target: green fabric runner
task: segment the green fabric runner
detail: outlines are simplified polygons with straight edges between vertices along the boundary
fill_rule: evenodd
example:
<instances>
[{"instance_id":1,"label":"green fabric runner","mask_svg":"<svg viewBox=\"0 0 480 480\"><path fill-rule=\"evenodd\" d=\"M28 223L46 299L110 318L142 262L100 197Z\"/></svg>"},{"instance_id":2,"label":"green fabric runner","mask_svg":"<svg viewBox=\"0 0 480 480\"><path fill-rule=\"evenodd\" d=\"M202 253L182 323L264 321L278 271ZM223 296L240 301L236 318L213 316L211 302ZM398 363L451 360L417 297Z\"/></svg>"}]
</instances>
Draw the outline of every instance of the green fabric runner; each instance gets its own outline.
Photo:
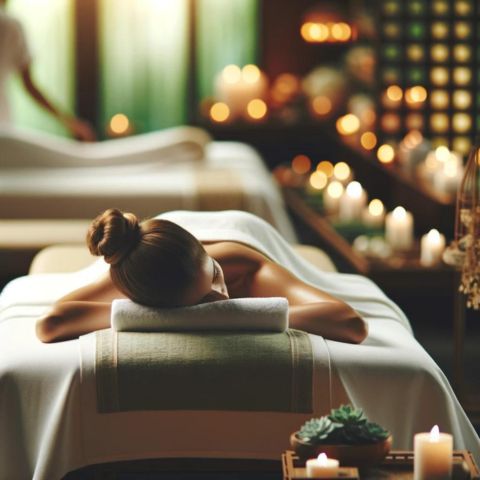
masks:
<instances>
[{"instance_id":1,"label":"green fabric runner","mask_svg":"<svg viewBox=\"0 0 480 480\"><path fill-rule=\"evenodd\" d=\"M211 410L258 411L312 413L312 388L313 358L312 349L308 334L295 330L288 330L283 333L210 332L206 333L190 332L141 333L131 332L117 332L110 329L96 332L96 360L95 369L98 411L102 413L145 410Z\"/></svg>"}]
</instances>

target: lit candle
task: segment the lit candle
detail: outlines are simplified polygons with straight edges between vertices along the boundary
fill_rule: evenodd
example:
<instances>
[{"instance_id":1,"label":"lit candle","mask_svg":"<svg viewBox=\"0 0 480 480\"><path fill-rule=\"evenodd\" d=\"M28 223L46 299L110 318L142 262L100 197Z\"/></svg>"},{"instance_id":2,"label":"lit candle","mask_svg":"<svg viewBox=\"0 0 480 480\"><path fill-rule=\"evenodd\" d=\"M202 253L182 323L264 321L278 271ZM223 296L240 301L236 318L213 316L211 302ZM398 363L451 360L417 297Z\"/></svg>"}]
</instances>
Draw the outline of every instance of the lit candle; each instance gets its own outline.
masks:
<instances>
[{"instance_id":1,"label":"lit candle","mask_svg":"<svg viewBox=\"0 0 480 480\"><path fill-rule=\"evenodd\" d=\"M342 196L344 192L344 188L342 184L338 181L334 180L328 186L323 196L324 208L327 213L332 215L338 213L339 203Z\"/></svg>"},{"instance_id":2,"label":"lit candle","mask_svg":"<svg viewBox=\"0 0 480 480\"><path fill-rule=\"evenodd\" d=\"M330 478L338 476L339 468L339 461L335 459L329 459L325 453L321 453L316 459L310 459L306 461L306 469L308 478Z\"/></svg>"},{"instance_id":3,"label":"lit candle","mask_svg":"<svg viewBox=\"0 0 480 480\"><path fill-rule=\"evenodd\" d=\"M445 236L439 233L439 231L435 229L431 229L428 233L422 236L421 241L421 250L420 263L425 266L431 266L440 263L445 246Z\"/></svg>"},{"instance_id":4,"label":"lit candle","mask_svg":"<svg viewBox=\"0 0 480 480\"><path fill-rule=\"evenodd\" d=\"M434 151L430 151L425 158L424 166L423 164L422 168L423 174L428 181L433 181L435 175L437 171L442 170L444 165L450 157L450 150L445 146L438 146Z\"/></svg>"},{"instance_id":5,"label":"lit candle","mask_svg":"<svg viewBox=\"0 0 480 480\"><path fill-rule=\"evenodd\" d=\"M414 436L414 480L446 480L451 478L452 468L453 446L453 439L452 435L444 433L440 433L437 424L432 429L430 433L419 433Z\"/></svg>"},{"instance_id":6,"label":"lit candle","mask_svg":"<svg viewBox=\"0 0 480 480\"><path fill-rule=\"evenodd\" d=\"M374 199L369 203L368 208L363 209L362 215L362 219L365 225L375 228L379 228L383 227L384 220L385 216L385 209L383 203L378 199Z\"/></svg>"},{"instance_id":7,"label":"lit candle","mask_svg":"<svg viewBox=\"0 0 480 480\"><path fill-rule=\"evenodd\" d=\"M359 182L355 181L349 183L340 199L339 206L339 219L346 222L360 219L363 210L366 204L367 198L366 193Z\"/></svg>"},{"instance_id":8,"label":"lit candle","mask_svg":"<svg viewBox=\"0 0 480 480\"><path fill-rule=\"evenodd\" d=\"M339 162L335 164L333 171L333 175L335 179L345 185L346 184L350 182L352 178L352 173L350 168L347 163L343 162Z\"/></svg>"},{"instance_id":9,"label":"lit candle","mask_svg":"<svg viewBox=\"0 0 480 480\"><path fill-rule=\"evenodd\" d=\"M433 173L433 184L435 189L440 192L449 194L453 194L457 193L457 190L463 176L463 167L460 158L454 154L450 154L448 160L444 162L442 166Z\"/></svg>"},{"instance_id":10,"label":"lit candle","mask_svg":"<svg viewBox=\"0 0 480 480\"><path fill-rule=\"evenodd\" d=\"M397 207L386 216L386 228L385 232L386 240L394 250L407 250L411 248L413 243L413 217L411 213L406 211L403 207Z\"/></svg>"}]
</instances>

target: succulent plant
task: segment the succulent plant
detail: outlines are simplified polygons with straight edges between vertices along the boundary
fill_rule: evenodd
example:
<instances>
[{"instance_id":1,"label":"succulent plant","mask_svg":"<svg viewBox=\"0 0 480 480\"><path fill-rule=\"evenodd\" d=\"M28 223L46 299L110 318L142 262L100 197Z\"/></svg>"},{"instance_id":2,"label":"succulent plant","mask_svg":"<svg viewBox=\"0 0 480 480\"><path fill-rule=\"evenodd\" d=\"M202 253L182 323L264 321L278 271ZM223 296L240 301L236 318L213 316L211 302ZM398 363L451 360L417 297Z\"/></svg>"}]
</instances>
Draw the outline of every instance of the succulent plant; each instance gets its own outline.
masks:
<instances>
[{"instance_id":1,"label":"succulent plant","mask_svg":"<svg viewBox=\"0 0 480 480\"><path fill-rule=\"evenodd\" d=\"M389 436L389 432L384 429L379 425L369 421L362 410L353 408L351 405L342 405L340 408L331 410L330 415L312 419L306 422L301 428L297 436L305 442L312 444L367 444L376 443L385 439Z\"/></svg>"},{"instance_id":2,"label":"succulent plant","mask_svg":"<svg viewBox=\"0 0 480 480\"><path fill-rule=\"evenodd\" d=\"M358 426L363 424L367 422L367 418L361 409L356 409L350 405L342 405L337 409L332 409L330 415L327 417L332 421L347 426Z\"/></svg>"},{"instance_id":3,"label":"succulent plant","mask_svg":"<svg viewBox=\"0 0 480 480\"><path fill-rule=\"evenodd\" d=\"M319 418L314 418L306 422L301 428L298 435L301 440L308 443L314 444L325 443L325 441L330 435L338 426L338 425L332 422L327 416L324 416Z\"/></svg>"}]
</instances>

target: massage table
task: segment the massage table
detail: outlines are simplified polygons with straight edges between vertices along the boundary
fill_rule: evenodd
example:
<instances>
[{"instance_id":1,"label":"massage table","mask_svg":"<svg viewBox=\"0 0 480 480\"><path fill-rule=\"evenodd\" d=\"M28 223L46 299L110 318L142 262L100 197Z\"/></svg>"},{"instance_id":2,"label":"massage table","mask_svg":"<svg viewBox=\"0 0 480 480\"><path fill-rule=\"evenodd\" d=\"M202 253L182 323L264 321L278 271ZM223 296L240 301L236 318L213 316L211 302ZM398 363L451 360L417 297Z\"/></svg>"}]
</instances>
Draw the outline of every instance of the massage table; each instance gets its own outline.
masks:
<instances>
[{"instance_id":1,"label":"massage table","mask_svg":"<svg viewBox=\"0 0 480 480\"><path fill-rule=\"evenodd\" d=\"M23 129L4 127L0 128L0 229L4 220L24 220L67 219L91 219L107 208L114 207L133 212L143 219L162 212L177 209L202 210L235 209L250 211L274 225L288 240L295 241L295 233L288 217L278 188L257 152L244 143L212 141L205 131L194 127L182 126L155 132L88 144ZM12 248L17 241L12 237Z\"/></svg>"},{"instance_id":2,"label":"massage table","mask_svg":"<svg viewBox=\"0 0 480 480\"><path fill-rule=\"evenodd\" d=\"M97 411L95 388L95 332L74 340L53 344L43 344L34 336L35 321L55 299L95 278L101 266L98 261L78 271L58 273L59 262L68 263L68 256L75 254L71 247L52 248L42 253L33 264L31 274L9 283L0 296L0 479L59 479L68 472L89 465L145 459L214 459L278 461L282 452L289 447L289 435L311 417L323 415L343 403L351 403L363 409L369 419L392 431L395 449L412 449L413 433L429 430L436 423L442 431L453 433L456 449L470 449L478 463L480 459L479 439L444 375L413 336L408 323L399 310L377 287L364 277L322 271L311 262L312 255L307 261L272 233L257 234L262 245L268 245L268 255L311 283L318 278L325 290L342 298L355 307L369 323L369 338L359 346L327 340L315 335L309 335L313 351L312 412L304 413L184 410L136 411L101 414ZM83 251L81 260L89 264L91 258ZM203 239L201 230L191 230L199 239ZM48 273L50 264L56 266L57 273ZM247 236L240 236L235 240L246 242ZM181 224L181 215L174 219Z\"/></svg>"}]
</instances>

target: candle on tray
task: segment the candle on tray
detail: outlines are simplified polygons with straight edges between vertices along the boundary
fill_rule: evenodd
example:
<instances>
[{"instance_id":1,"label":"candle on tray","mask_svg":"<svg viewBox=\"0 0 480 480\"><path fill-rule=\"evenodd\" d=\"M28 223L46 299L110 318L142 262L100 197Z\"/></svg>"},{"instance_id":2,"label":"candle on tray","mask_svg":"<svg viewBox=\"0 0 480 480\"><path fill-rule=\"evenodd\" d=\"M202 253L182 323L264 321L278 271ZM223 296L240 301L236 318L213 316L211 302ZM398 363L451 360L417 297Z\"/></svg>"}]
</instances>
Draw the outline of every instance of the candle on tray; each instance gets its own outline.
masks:
<instances>
[{"instance_id":1,"label":"candle on tray","mask_svg":"<svg viewBox=\"0 0 480 480\"><path fill-rule=\"evenodd\" d=\"M411 248L413 243L413 217L411 213L406 211L403 207L397 207L386 216L385 236L387 241L394 250L407 250Z\"/></svg>"},{"instance_id":2,"label":"candle on tray","mask_svg":"<svg viewBox=\"0 0 480 480\"><path fill-rule=\"evenodd\" d=\"M306 461L306 465L307 477L312 478L333 478L338 476L339 466L339 461L335 459L329 459L325 453L321 453L316 459L310 459Z\"/></svg>"},{"instance_id":3,"label":"candle on tray","mask_svg":"<svg viewBox=\"0 0 480 480\"><path fill-rule=\"evenodd\" d=\"M430 266L435 265L440 263L445 246L445 236L439 233L439 231L435 229L431 229L428 233L422 236L421 241L421 250L420 263L425 266Z\"/></svg>"},{"instance_id":4,"label":"candle on tray","mask_svg":"<svg viewBox=\"0 0 480 480\"><path fill-rule=\"evenodd\" d=\"M354 181L349 183L340 199L339 206L339 220L347 222L360 219L362 211L366 204L367 197L366 193L359 182Z\"/></svg>"},{"instance_id":5,"label":"candle on tray","mask_svg":"<svg viewBox=\"0 0 480 480\"><path fill-rule=\"evenodd\" d=\"M382 228L384 223L385 215L385 209L383 203L378 199L373 199L369 204L367 208L363 210L362 215L362 219L365 225L375 228Z\"/></svg>"},{"instance_id":6,"label":"candle on tray","mask_svg":"<svg viewBox=\"0 0 480 480\"><path fill-rule=\"evenodd\" d=\"M451 434L444 433L440 433L436 424L429 433L419 433L414 436L414 480L446 480L451 478L452 469L453 447L453 438Z\"/></svg>"}]
</instances>

